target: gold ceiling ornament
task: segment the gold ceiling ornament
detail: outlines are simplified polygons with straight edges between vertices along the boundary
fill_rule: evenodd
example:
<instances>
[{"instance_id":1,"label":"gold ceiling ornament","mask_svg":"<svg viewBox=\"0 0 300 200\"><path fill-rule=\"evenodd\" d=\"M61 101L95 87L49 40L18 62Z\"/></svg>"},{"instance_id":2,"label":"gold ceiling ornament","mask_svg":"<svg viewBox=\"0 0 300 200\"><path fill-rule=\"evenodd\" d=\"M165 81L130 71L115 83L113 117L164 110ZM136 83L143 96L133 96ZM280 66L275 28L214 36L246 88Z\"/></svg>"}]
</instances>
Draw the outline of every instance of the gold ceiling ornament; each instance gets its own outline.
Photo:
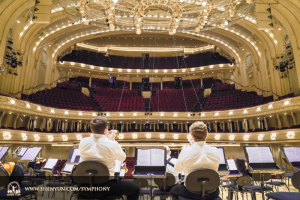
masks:
<instances>
[{"instance_id":1,"label":"gold ceiling ornament","mask_svg":"<svg viewBox=\"0 0 300 200\"><path fill-rule=\"evenodd\" d=\"M58 0L63 12L77 23L82 23L88 25L101 27L105 30L110 30L135 31L138 35L142 32L167 32L171 35L177 32L198 32L201 30L209 30L215 28L224 28L243 20L256 3L256 0L249 2L242 0L125 0Z\"/></svg>"}]
</instances>

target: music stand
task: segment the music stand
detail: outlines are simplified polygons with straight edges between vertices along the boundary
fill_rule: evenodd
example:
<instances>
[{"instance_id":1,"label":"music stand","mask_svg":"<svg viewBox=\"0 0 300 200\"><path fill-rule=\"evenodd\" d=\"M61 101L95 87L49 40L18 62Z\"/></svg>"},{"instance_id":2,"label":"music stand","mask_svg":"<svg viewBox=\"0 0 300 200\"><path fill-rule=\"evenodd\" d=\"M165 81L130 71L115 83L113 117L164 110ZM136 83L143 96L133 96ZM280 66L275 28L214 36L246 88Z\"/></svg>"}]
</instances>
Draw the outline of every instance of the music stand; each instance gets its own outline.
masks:
<instances>
[{"instance_id":1,"label":"music stand","mask_svg":"<svg viewBox=\"0 0 300 200\"><path fill-rule=\"evenodd\" d=\"M298 169L300 169L300 147L281 147L282 150L288 162L292 164L292 166Z\"/></svg>"},{"instance_id":2,"label":"music stand","mask_svg":"<svg viewBox=\"0 0 300 200\"><path fill-rule=\"evenodd\" d=\"M23 147L22 147L18 153L17 157L22 157L24 154L28 149L29 148Z\"/></svg>"},{"instance_id":3,"label":"music stand","mask_svg":"<svg viewBox=\"0 0 300 200\"><path fill-rule=\"evenodd\" d=\"M219 175L223 175L224 176L229 175L230 172L228 168L227 160L225 158L224 148L222 147L217 147L217 149L220 155L220 161L218 171Z\"/></svg>"},{"instance_id":4,"label":"music stand","mask_svg":"<svg viewBox=\"0 0 300 200\"><path fill-rule=\"evenodd\" d=\"M42 147L34 147L32 148L28 148L24 154L21 158L20 161L25 162L34 162L34 171L36 167L36 161L35 163L36 158L42 149Z\"/></svg>"},{"instance_id":5,"label":"music stand","mask_svg":"<svg viewBox=\"0 0 300 200\"><path fill-rule=\"evenodd\" d=\"M53 158L49 158L43 168L42 171L49 171L53 172L54 169L58 161L58 159Z\"/></svg>"},{"instance_id":6,"label":"music stand","mask_svg":"<svg viewBox=\"0 0 300 200\"><path fill-rule=\"evenodd\" d=\"M166 159L166 149L164 148L145 148L141 147L143 148L136 148L135 151L135 155L134 160L135 168L133 172L133 176L136 178L165 178L166 176L166 164L167 166ZM159 158L163 159L158 161L162 164L158 165L142 165L140 164L138 159L140 159L139 150L144 150L148 151L149 150L151 154L152 150L161 150L160 156L161 155L163 155Z\"/></svg>"},{"instance_id":7,"label":"music stand","mask_svg":"<svg viewBox=\"0 0 300 200\"><path fill-rule=\"evenodd\" d=\"M2 160L4 158L8 151L10 147L4 146L5 147L0 147L0 159L1 163L3 163Z\"/></svg>"},{"instance_id":8,"label":"music stand","mask_svg":"<svg viewBox=\"0 0 300 200\"><path fill-rule=\"evenodd\" d=\"M77 165L80 163L81 157L79 151L79 149L77 148L72 148L68 158L66 164Z\"/></svg>"},{"instance_id":9,"label":"music stand","mask_svg":"<svg viewBox=\"0 0 300 200\"><path fill-rule=\"evenodd\" d=\"M74 168L74 164L68 164L66 163L63 167L61 173L68 174L72 174L72 172Z\"/></svg>"}]
</instances>

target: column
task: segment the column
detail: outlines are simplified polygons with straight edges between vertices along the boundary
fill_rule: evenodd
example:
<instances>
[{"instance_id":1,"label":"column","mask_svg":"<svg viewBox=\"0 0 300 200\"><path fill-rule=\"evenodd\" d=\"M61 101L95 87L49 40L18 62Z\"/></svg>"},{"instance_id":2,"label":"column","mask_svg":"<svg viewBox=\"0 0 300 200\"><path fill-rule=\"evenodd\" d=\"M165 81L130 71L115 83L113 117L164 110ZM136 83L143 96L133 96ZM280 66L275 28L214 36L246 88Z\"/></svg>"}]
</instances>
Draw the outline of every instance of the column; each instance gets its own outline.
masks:
<instances>
[{"instance_id":1,"label":"column","mask_svg":"<svg viewBox=\"0 0 300 200\"><path fill-rule=\"evenodd\" d=\"M163 82L161 77L161 91L163 88Z\"/></svg>"},{"instance_id":2,"label":"column","mask_svg":"<svg viewBox=\"0 0 300 200\"><path fill-rule=\"evenodd\" d=\"M203 87L203 80L202 75L200 80L201 82L201 87Z\"/></svg>"},{"instance_id":3,"label":"column","mask_svg":"<svg viewBox=\"0 0 300 200\"><path fill-rule=\"evenodd\" d=\"M91 75L90 73L89 82L89 87L91 87Z\"/></svg>"},{"instance_id":4,"label":"column","mask_svg":"<svg viewBox=\"0 0 300 200\"><path fill-rule=\"evenodd\" d=\"M132 88L132 78L130 76L130 91Z\"/></svg>"},{"instance_id":5,"label":"column","mask_svg":"<svg viewBox=\"0 0 300 200\"><path fill-rule=\"evenodd\" d=\"M181 121L181 132L183 132L183 123Z\"/></svg>"}]
</instances>

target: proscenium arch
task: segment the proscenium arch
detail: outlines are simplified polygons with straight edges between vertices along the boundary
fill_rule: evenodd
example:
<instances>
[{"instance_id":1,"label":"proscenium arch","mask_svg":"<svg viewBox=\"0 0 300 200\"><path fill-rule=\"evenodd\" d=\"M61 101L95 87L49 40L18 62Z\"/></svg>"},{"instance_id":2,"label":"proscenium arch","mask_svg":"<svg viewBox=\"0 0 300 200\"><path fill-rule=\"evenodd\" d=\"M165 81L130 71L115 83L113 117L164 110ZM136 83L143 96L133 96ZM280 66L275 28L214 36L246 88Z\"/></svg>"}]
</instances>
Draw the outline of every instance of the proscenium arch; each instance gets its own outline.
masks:
<instances>
[{"instance_id":1,"label":"proscenium arch","mask_svg":"<svg viewBox=\"0 0 300 200\"><path fill-rule=\"evenodd\" d=\"M115 35L120 35L126 33L131 33L135 34L135 32L131 31L109 31L99 34L91 34L87 36L86 35L81 37L76 38L63 45L61 45L61 47L56 49L57 51L52 55L52 59L55 61L56 60L58 55L71 46L81 41L86 40L93 39L101 36L103 37ZM238 65L239 61L238 53L236 53L231 49L225 45L220 42L218 42L214 40L202 37L195 35L184 33L176 33L177 36L181 36L186 38L190 38L198 40L207 42L215 45L219 47L224 50L224 51L229 53L229 55L233 57L237 62ZM167 35L169 35L166 33L162 33Z\"/></svg>"}]
</instances>

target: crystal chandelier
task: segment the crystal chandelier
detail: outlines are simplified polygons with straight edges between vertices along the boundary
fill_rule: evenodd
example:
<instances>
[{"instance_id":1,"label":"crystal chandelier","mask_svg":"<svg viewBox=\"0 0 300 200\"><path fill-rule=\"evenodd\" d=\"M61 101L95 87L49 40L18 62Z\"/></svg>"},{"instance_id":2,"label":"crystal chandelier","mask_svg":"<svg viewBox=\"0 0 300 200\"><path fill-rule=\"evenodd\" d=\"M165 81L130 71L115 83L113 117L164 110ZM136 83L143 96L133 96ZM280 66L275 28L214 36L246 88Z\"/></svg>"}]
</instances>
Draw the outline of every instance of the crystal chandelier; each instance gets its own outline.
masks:
<instances>
[{"instance_id":1,"label":"crystal chandelier","mask_svg":"<svg viewBox=\"0 0 300 200\"><path fill-rule=\"evenodd\" d=\"M104 28L108 28L112 31L117 30L125 30L134 31L140 35L142 31L147 32L167 32L171 35L177 32L197 32L217 28L224 28L238 22L244 18L254 6L255 1L235 0L118 0L59 0L59 4L64 8L64 13L68 16L77 21L80 21L88 25L98 26Z\"/></svg>"}]
</instances>

